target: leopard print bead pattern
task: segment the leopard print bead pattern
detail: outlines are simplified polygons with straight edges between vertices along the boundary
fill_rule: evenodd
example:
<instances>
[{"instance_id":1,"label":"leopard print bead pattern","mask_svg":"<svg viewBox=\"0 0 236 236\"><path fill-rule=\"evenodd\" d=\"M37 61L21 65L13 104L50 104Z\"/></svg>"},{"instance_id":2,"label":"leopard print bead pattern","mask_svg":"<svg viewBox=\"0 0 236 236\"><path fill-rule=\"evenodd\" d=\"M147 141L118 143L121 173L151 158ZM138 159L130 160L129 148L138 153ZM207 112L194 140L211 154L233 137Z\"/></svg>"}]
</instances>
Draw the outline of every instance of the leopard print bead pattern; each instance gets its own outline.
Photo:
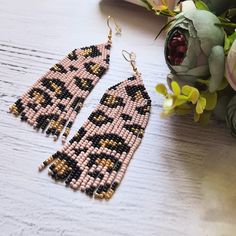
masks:
<instances>
[{"instance_id":1,"label":"leopard print bead pattern","mask_svg":"<svg viewBox=\"0 0 236 236\"><path fill-rule=\"evenodd\" d=\"M50 165L49 170L50 176L57 181L65 181L66 185L75 190L79 190L86 193L89 197L94 197L98 199L110 199L120 184L132 157L135 151L138 147L143 137L145 129L149 119L151 105L151 101L140 76L136 75L108 89L103 96L100 102L84 124L70 141L70 142L64 145L61 150L52 155L39 166L39 171L43 170L46 166Z\"/></svg>"},{"instance_id":2,"label":"leopard print bead pattern","mask_svg":"<svg viewBox=\"0 0 236 236\"><path fill-rule=\"evenodd\" d=\"M20 116L22 121L24 121L33 126L35 129L45 131L47 135L53 135L56 141L63 131L62 139L64 142L68 135L76 117L80 110L83 104L85 99L108 68L109 64L111 43L109 40L108 43L73 50L71 53L58 63L56 64L41 78L21 97L10 107L10 112L16 116Z\"/></svg>"}]
</instances>

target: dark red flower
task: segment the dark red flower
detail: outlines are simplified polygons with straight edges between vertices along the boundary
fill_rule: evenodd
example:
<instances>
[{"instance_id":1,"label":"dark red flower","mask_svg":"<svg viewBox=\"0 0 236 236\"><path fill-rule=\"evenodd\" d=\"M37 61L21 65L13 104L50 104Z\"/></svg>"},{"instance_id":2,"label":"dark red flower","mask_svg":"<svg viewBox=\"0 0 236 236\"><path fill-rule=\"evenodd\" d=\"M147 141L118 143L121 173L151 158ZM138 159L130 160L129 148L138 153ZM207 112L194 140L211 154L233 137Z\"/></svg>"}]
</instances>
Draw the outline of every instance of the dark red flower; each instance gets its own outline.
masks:
<instances>
[{"instance_id":1,"label":"dark red flower","mask_svg":"<svg viewBox=\"0 0 236 236\"><path fill-rule=\"evenodd\" d=\"M167 46L167 52L166 50L167 56L167 60L169 64L173 66L177 66L181 64L183 61L185 57L188 47L188 43L184 35L181 31L177 29L177 30L172 33L168 41Z\"/></svg>"}]
</instances>

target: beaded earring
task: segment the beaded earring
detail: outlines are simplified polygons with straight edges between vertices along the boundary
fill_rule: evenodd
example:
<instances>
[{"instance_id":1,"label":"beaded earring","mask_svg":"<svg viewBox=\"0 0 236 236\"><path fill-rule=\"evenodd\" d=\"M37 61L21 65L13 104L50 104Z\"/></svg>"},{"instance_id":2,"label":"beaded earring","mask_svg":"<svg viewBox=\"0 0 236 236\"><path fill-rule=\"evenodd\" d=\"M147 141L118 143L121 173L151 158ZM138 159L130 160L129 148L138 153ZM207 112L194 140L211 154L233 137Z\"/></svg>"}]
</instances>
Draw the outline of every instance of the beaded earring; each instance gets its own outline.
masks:
<instances>
[{"instance_id":1,"label":"beaded earring","mask_svg":"<svg viewBox=\"0 0 236 236\"><path fill-rule=\"evenodd\" d=\"M109 16L107 20L107 24L109 28L108 41L103 44L80 48L74 50L63 59L55 65L41 78L22 96L10 107L10 112L16 116L20 116L22 121L24 121L28 123L38 130L46 131L46 135L53 135L55 140L57 140L63 130L62 141L65 141L68 135L76 117L80 110L84 102L84 101L98 81L106 71L108 69L110 56L110 50L112 42L112 29L110 26L110 19L113 19L117 33L121 33L121 30L115 21L113 17Z\"/></svg>"},{"instance_id":2,"label":"beaded earring","mask_svg":"<svg viewBox=\"0 0 236 236\"><path fill-rule=\"evenodd\" d=\"M129 59L125 56L126 51L123 51L123 56L130 62L134 72L134 76L123 81L108 89L103 96L99 104L73 138L58 151L42 163L39 167L39 172L49 165L49 175L54 179L58 181L65 181L66 186L70 186L74 190L78 189L85 193L89 196L101 199L110 199L119 185L125 173L131 159L135 151L138 147L143 137L145 128L149 120L151 104L151 100L145 88L140 74L135 65L135 57L134 53L128 53Z\"/></svg>"}]
</instances>

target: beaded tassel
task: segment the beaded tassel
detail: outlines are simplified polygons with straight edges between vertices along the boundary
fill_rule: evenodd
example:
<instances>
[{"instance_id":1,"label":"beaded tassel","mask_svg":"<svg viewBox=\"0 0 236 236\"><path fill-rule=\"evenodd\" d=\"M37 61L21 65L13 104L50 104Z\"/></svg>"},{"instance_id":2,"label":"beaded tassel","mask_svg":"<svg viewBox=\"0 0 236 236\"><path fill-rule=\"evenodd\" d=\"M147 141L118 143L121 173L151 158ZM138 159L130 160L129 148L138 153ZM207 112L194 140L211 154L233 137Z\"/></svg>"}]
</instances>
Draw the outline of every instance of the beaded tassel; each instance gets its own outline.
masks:
<instances>
[{"instance_id":1,"label":"beaded tassel","mask_svg":"<svg viewBox=\"0 0 236 236\"><path fill-rule=\"evenodd\" d=\"M64 141L68 135L76 117L82 106L85 99L108 68L110 54L111 40L109 39L107 43L73 50L70 54L54 66L41 78L20 98L10 107L10 112L16 116L20 116L22 121L26 121L36 129L39 130L45 131L47 135L53 135L56 141L64 129L62 140Z\"/></svg>"},{"instance_id":2,"label":"beaded tassel","mask_svg":"<svg viewBox=\"0 0 236 236\"><path fill-rule=\"evenodd\" d=\"M79 189L84 192L89 196L101 199L110 199L121 182L130 161L135 151L138 147L142 139L146 125L147 125L150 113L151 101L144 86L140 76L138 74L108 89L102 98L99 104L91 114L88 119L73 138L57 152L42 163L39 167L40 171L50 164L49 173L52 178L59 181L65 181L66 185L75 190Z\"/></svg>"}]
</instances>

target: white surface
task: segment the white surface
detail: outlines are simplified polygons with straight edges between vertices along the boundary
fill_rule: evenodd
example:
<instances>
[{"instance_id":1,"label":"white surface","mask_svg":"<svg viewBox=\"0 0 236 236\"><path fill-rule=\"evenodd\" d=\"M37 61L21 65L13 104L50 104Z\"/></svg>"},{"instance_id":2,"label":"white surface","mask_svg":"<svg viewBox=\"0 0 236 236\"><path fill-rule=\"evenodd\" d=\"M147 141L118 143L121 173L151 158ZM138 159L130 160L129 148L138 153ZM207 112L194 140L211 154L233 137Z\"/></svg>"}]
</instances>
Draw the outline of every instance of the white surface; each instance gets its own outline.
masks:
<instances>
[{"instance_id":1,"label":"white surface","mask_svg":"<svg viewBox=\"0 0 236 236\"><path fill-rule=\"evenodd\" d=\"M213 122L207 127L202 128L192 123L190 118L176 117L166 120L160 120L159 115L161 111L162 98L156 94L154 88L157 82L165 82L165 77L168 71L163 59L163 37L154 42L154 37L164 23L164 19L156 17L143 9L124 2L117 1L73 0L69 1L63 0L26 0L16 1L0 0L0 143L1 147L0 172L0 236L17 235L38 235L47 236L62 235L145 236L234 236L236 231L236 156L236 140L231 137L224 124ZM10 105L55 62L72 49L105 41L107 36L106 19L108 14L115 16L123 28L123 36L114 38L110 69L98 84L87 100L73 127L72 135L79 127L98 102L106 88L126 78L131 75L130 65L122 58L121 50L124 49L136 52L138 65L153 103L151 118L142 143L135 155L123 180L121 185L112 199L107 202L92 200L80 192L74 192L59 184L55 184L47 175L47 171L38 174L37 166L60 147L60 142L55 143L44 135L36 132L29 126L7 112Z\"/></svg>"}]
</instances>

